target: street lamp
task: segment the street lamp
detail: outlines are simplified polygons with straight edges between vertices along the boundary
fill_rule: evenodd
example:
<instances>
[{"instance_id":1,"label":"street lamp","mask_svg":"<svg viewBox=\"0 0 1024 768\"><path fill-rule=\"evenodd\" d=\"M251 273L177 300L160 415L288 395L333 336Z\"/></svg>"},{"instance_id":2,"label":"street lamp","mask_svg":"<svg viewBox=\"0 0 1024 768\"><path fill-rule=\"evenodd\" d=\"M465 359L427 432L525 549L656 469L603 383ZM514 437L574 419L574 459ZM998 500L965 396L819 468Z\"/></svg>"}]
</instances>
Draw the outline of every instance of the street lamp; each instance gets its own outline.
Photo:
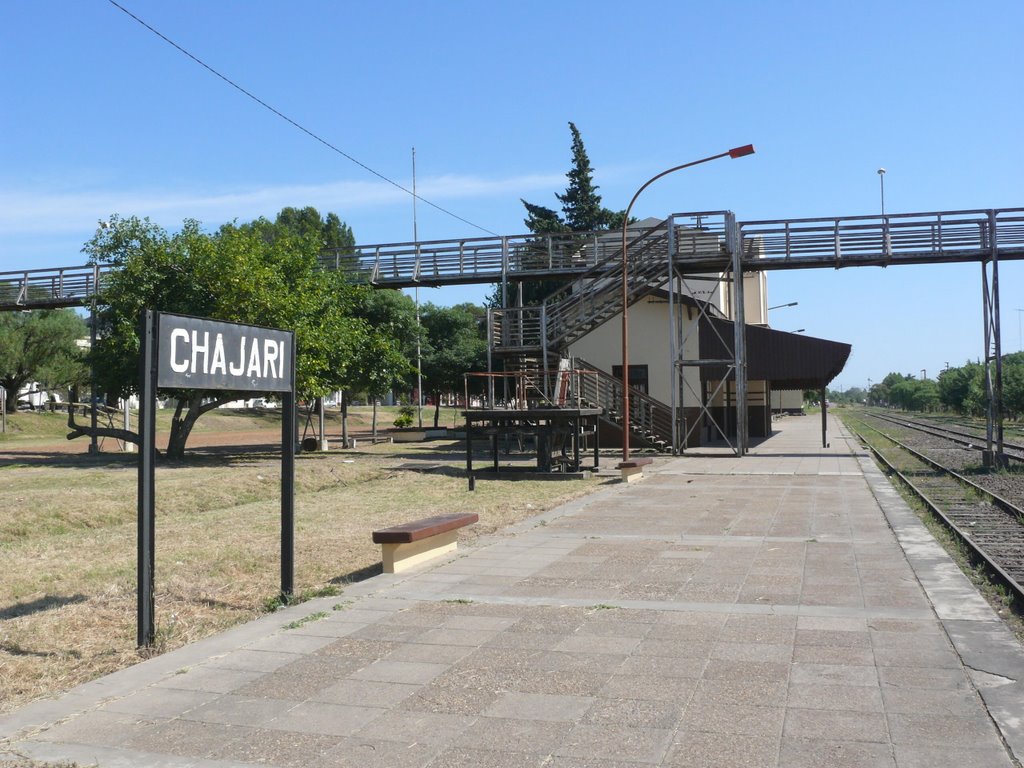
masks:
<instances>
[{"instance_id":1,"label":"street lamp","mask_svg":"<svg viewBox=\"0 0 1024 768\"><path fill-rule=\"evenodd\" d=\"M654 182L667 175L677 171L724 157L737 158L753 154L756 150L751 143L708 157L673 167L657 174L642 185L633 196L625 212L622 227L622 363L623 451L622 464L629 461L630 408L629 393L628 319L628 257L627 234L630 215L633 206L641 193Z\"/></svg>"},{"instance_id":2,"label":"street lamp","mask_svg":"<svg viewBox=\"0 0 1024 768\"><path fill-rule=\"evenodd\" d=\"M778 305L769 307L766 309L769 311L781 308L791 307L799 305L797 300L792 302Z\"/></svg>"},{"instance_id":3,"label":"street lamp","mask_svg":"<svg viewBox=\"0 0 1024 768\"><path fill-rule=\"evenodd\" d=\"M886 218L885 211L884 176L886 172L886 168L879 168L877 172L879 176L880 184L881 212L883 235L883 255L888 259L891 255L891 240L888 222Z\"/></svg>"},{"instance_id":4,"label":"street lamp","mask_svg":"<svg viewBox=\"0 0 1024 768\"><path fill-rule=\"evenodd\" d=\"M880 182L881 210L881 215L884 220L885 214L884 180L884 176L886 172L886 168L879 168L877 172L879 176Z\"/></svg>"}]
</instances>

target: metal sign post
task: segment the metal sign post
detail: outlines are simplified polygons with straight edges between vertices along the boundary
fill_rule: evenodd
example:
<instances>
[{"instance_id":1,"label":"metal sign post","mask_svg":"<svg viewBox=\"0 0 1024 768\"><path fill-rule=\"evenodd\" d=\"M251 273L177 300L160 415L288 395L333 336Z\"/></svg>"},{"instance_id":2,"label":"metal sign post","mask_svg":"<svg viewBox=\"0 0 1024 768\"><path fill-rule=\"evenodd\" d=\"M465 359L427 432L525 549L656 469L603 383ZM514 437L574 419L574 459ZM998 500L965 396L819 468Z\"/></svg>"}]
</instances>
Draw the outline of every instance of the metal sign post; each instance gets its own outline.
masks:
<instances>
[{"instance_id":1,"label":"metal sign post","mask_svg":"<svg viewBox=\"0 0 1024 768\"><path fill-rule=\"evenodd\" d=\"M155 400L157 388L225 390L247 392L278 392L282 395L281 595L286 602L294 591L294 480L296 432L295 399L295 345L293 332L143 310L140 321L141 346L139 380L140 401L139 410L140 447L138 469L138 572L137 640L139 647L150 647L155 639L154 567L155 553Z\"/></svg>"},{"instance_id":2,"label":"metal sign post","mask_svg":"<svg viewBox=\"0 0 1024 768\"><path fill-rule=\"evenodd\" d=\"M154 567L155 547L155 422L157 375L158 313L143 309L140 332L141 348L140 360L139 433L137 545L137 646L150 647L155 639Z\"/></svg>"}]
</instances>

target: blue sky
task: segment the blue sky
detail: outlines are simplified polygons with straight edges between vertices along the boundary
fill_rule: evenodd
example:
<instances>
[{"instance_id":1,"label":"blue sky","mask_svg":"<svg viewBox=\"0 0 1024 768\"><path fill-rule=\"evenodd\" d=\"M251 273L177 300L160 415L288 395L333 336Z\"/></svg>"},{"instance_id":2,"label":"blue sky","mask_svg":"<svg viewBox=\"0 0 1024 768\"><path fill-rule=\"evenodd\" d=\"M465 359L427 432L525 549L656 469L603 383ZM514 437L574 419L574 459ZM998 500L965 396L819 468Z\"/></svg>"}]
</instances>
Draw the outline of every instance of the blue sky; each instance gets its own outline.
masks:
<instances>
[{"instance_id":1,"label":"blue sky","mask_svg":"<svg viewBox=\"0 0 1024 768\"><path fill-rule=\"evenodd\" d=\"M508 235L523 232L521 198L554 207L570 160L568 120L580 127L607 207L623 208L640 183L667 167L753 142L756 156L712 163L667 177L646 191L634 211L641 217L700 210L732 209L741 220L869 214L879 211L878 167L885 167L888 213L1024 206L1019 86L1024 5L1017 2L825 2L508 2L280 2L123 0L122 4L171 39L296 121L386 177L411 186L411 147L416 147L419 194L487 230ZM98 221L112 214L147 216L171 229L188 216L209 225L273 215L286 204L335 211L351 225L360 244L412 239L411 199L267 111L177 51L105 0L6 1L0 4L0 270L76 264ZM774 327L851 342L855 352L837 383L844 388L879 380L890 370L933 376L944 366L983 355L980 268L975 264L770 274L770 303L800 302L771 314ZM1021 265L1002 264L1003 351L1020 349ZM482 231L420 203L417 220L422 240L481 235ZM422 299L444 304L482 299L488 287L420 291Z\"/></svg>"}]
</instances>

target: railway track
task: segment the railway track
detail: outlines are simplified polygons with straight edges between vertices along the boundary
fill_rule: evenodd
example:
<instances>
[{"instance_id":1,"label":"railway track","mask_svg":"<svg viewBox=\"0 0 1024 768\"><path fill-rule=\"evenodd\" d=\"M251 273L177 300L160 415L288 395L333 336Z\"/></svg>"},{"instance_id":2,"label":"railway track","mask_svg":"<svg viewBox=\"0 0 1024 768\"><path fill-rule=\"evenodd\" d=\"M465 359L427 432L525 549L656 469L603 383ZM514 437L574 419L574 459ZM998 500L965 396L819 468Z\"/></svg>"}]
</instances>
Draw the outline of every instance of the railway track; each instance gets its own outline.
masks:
<instances>
[{"instance_id":1,"label":"railway track","mask_svg":"<svg viewBox=\"0 0 1024 768\"><path fill-rule=\"evenodd\" d=\"M1024 510L1014 503L984 487L861 419L858 423L846 423L889 472L897 475L916 496L925 504L989 571L1013 593L1016 600L1024 599ZM886 447L877 447L867 433L881 436Z\"/></svg>"},{"instance_id":2,"label":"railway track","mask_svg":"<svg viewBox=\"0 0 1024 768\"><path fill-rule=\"evenodd\" d=\"M971 450L984 451L986 438L983 434L916 420L906 417L899 417L872 411L871 416L903 427L944 439ZM1004 454L1008 460L1024 462L1024 444L1015 443L1004 441Z\"/></svg>"}]
</instances>

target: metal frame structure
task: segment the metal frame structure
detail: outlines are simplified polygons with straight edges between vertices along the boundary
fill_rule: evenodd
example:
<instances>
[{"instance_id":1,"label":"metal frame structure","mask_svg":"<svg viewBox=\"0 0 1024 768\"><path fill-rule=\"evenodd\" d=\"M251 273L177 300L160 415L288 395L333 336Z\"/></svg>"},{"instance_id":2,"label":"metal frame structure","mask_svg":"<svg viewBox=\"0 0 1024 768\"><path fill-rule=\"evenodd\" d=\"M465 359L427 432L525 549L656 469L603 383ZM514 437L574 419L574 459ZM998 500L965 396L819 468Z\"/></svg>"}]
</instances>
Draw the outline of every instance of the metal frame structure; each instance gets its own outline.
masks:
<instances>
[{"instance_id":1,"label":"metal frame structure","mask_svg":"<svg viewBox=\"0 0 1024 768\"><path fill-rule=\"evenodd\" d=\"M675 219L694 214L675 214L657 227L629 244L631 264L637 244L647 249L648 264L661 253L660 236L668 253L667 287L681 286L685 275L708 273L731 274L735 336L733 343L738 434L735 449L740 456L748 448L743 273L774 270L978 262L982 264L988 410L987 452L997 464L1002 460L1002 390L998 273L998 261L1024 260L1024 208L1010 208L737 222L732 213L724 212L723 248L701 253L681 254ZM554 330L546 308L508 308L508 281L579 278L622 255L621 246L605 232L547 235L523 235L371 245L327 252L321 256L321 267L340 270L376 286L394 288L500 282L505 312L536 313L545 362L552 350L546 340ZM108 266L86 265L78 267L0 272L0 311L89 305L100 290ZM678 348L669 351L673 368L702 361L681 361ZM678 421L678 403L673 395L673 421ZM672 439L675 449L680 449L678 428Z\"/></svg>"},{"instance_id":2,"label":"metal frame structure","mask_svg":"<svg viewBox=\"0 0 1024 768\"><path fill-rule=\"evenodd\" d=\"M1003 467L1007 464L1004 449L1001 342L999 311L999 287L998 274L999 252L996 237L990 236L990 260L981 262L982 277L985 360L984 374L987 404L986 415L986 448L983 454L983 462L986 467L996 466ZM990 233L997 232L994 212L990 212Z\"/></svg>"}]
</instances>

